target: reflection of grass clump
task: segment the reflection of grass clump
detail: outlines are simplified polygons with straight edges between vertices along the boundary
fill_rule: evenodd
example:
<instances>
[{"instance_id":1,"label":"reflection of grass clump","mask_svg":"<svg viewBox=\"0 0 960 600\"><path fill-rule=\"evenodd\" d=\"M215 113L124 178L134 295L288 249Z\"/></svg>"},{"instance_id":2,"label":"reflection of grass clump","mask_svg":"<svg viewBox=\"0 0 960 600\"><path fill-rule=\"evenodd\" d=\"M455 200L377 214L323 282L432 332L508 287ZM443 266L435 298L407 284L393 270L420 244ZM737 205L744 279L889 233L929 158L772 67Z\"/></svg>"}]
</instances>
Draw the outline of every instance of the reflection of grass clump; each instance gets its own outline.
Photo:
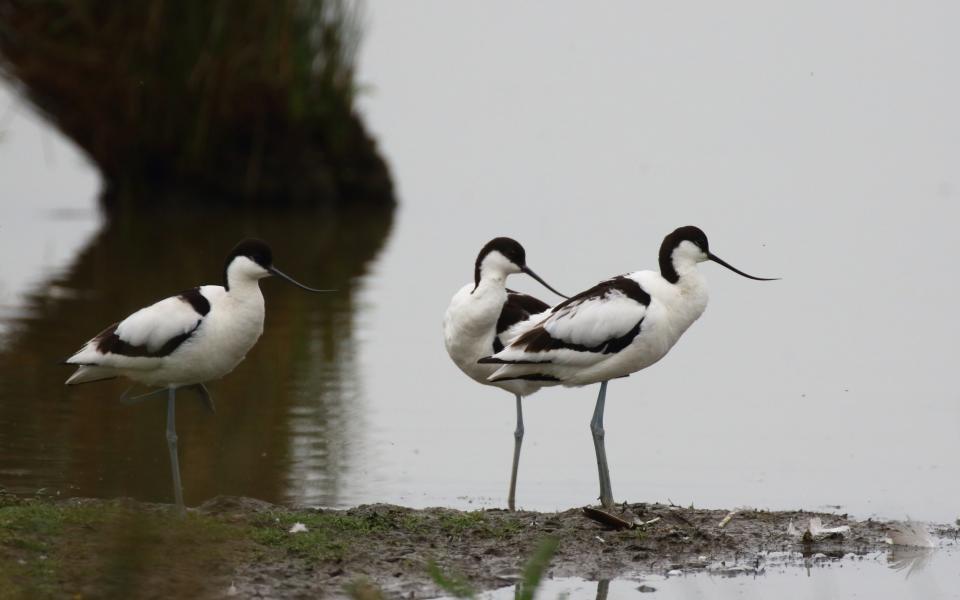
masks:
<instances>
[{"instance_id":1,"label":"reflection of grass clump","mask_svg":"<svg viewBox=\"0 0 960 600\"><path fill-rule=\"evenodd\" d=\"M551 561L560 542L554 537L548 537L541 541L525 565L521 579L517 584L514 595L516 600L532 600L541 584ZM429 563L428 572L435 583L445 592L456 598L464 598L469 599L476 598L476 592L466 579L459 575L453 575L446 573L435 563Z\"/></svg>"},{"instance_id":2,"label":"reflection of grass clump","mask_svg":"<svg viewBox=\"0 0 960 600\"><path fill-rule=\"evenodd\" d=\"M229 558L245 553L243 540L237 536L237 528L208 517L193 514L187 519L179 519L165 512L145 512L125 507L120 504L70 505L30 501L0 507L0 597L5 597L3 590L13 593L13 597L55 597L88 591L95 596L134 597L158 584L174 595L197 589L198 584L230 562Z\"/></svg>"},{"instance_id":3,"label":"reflection of grass clump","mask_svg":"<svg viewBox=\"0 0 960 600\"><path fill-rule=\"evenodd\" d=\"M0 0L0 71L22 84L26 94L51 120L88 153L114 188L135 191L139 185L186 187L223 195L306 201L329 200L390 200L390 184L386 169L352 109L355 88L353 60L359 35L355 4L344 0L268 0L240 3L226 1L154 0L123 2L50 0L42 3Z\"/></svg>"}]
</instances>

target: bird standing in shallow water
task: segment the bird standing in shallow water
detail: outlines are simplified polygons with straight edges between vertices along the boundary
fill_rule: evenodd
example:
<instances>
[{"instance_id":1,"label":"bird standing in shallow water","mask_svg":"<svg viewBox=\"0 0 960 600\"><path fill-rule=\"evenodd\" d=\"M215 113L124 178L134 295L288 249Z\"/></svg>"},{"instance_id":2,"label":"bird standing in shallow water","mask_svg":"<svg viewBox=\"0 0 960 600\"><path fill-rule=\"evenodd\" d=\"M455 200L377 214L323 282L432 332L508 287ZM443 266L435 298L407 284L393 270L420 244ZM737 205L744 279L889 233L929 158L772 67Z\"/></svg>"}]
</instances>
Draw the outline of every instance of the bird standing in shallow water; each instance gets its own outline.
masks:
<instances>
[{"instance_id":1,"label":"bird standing in shallow water","mask_svg":"<svg viewBox=\"0 0 960 600\"><path fill-rule=\"evenodd\" d=\"M609 279L555 306L546 317L514 340L502 350L480 360L480 364L501 366L488 378L491 383L534 381L541 385L557 384L572 387L601 383L591 426L598 466L601 504L608 508L614 504L605 450L603 422L606 388L609 380L626 376L649 366L663 358L686 330L705 310L708 299L706 280L696 267L699 262L713 261L747 278L764 281L770 280L743 273L711 253L706 235L698 227L686 226L677 229L664 238L659 251L659 272L639 271Z\"/></svg>"},{"instance_id":2,"label":"bird standing in shallow water","mask_svg":"<svg viewBox=\"0 0 960 600\"><path fill-rule=\"evenodd\" d=\"M512 238L500 237L490 241L481 250L475 262L474 282L464 286L453 296L444 318L444 339L447 352L453 361L463 372L476 381L504 389L514 394L516 399L517 425L514 433L515 444L508 502L509 510L515 510L515 493L520 450L524 433L522 414L522 398L536 392L542 386L534 381L522 380L491 383L488 378L497 368L477 363L479 359L503 349L505 345L537 321L534 315L542 315L550 306L534 297L507 289L506 280L511 273L526 273L553 292L563 297L526 266L524 248Z\"/></svg>"},{"instance_id":3,"label":"bird standing in shallow water","mask_svg":"<svg viewBox=\"0 0 960 600\"><path fill-rule=\"evenodd\" d=\"M264 300L257 281L273 274L307 291L324 292L300 284L273 266L271 248L260 240L248 239L238 243L226 258L224 269L224 286L204 285L167 298L139 310L95 336L64 363L80 367L65 383L71 385L121 377L162 389L130 399L125 392L122 400L133 401L164 392L168 394L167 437L177 509L181 513L185 511L178 461L175 422L175 396L178 388L186 388L197 393L212 412L213 401L203 383L220 378L229 373L241 362L263 332Z\"/></svg>"}]
</instances>

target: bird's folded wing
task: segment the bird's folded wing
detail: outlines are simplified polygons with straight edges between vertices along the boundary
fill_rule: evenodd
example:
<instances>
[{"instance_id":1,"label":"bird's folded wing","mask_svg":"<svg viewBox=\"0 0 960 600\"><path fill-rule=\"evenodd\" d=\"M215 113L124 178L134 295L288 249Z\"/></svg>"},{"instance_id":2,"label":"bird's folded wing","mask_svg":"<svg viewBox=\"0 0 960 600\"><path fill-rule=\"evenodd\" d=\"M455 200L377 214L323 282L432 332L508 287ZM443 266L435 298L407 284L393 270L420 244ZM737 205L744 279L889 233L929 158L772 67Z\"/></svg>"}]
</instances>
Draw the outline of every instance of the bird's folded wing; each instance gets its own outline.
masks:
<instances>
[{"instance_id":1,"label":"bird's folded wing","mask_svg":"<svg viewBox=\"0 0 960 600\"><path fill-rule=\"evenodd\" d=\"M493 348L494 353L498 352L537 322L547 315L543 314L551 309L546 303L532 296L511 290L507 290L508 296L497 322ZM540 317L535 321L531 320Z\"/></svg>"},{"instance_id":2,"label":"bird's folded wing","mask_svg":"<svg viewBox=\"0 0 960 600\"><path fill-rule=\"evenodd\" d=\"M650 300L649 295L633 280L626 277L618 277L604 282L556 306L548 317L521 335L499 353L480 361L486 363L515 364L546 363L561 364L588 364L602 359L604 355L621 351L638 334Z\"/></svg>"},{"instance_id":3,"label":"bird's folded wing","mask_svg":"<svg viewBox=\"0 0 960 600\"><path fill-rule=\"evenodd\" d=\"M190 294L198 294L192 290L179 295L167 298L135 312L122 321L109 327L87 342L84 347L65 362L71 364L110 366L114 358L127 357L162 357L170 354L193 334L200 325L210 305L205 306Z\"/></svg>"}]
</instances>

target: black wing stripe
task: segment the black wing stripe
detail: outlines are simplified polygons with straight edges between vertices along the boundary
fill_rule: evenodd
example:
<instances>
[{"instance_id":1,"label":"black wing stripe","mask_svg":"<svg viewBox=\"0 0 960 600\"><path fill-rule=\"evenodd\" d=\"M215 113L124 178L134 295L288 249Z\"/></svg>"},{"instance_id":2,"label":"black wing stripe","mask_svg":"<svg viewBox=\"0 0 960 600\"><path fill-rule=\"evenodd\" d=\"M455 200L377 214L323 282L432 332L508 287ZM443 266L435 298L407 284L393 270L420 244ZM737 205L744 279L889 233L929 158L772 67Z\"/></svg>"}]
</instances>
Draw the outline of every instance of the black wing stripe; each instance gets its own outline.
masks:
<instances>
[{"instance_id":1,"label":"black wing stripe","mask_svg":"<svg viewBox=\"0 0 960 600\"><path fill-rule=\"evenodd\" d=\"M549 305L532 296L508 290L508 297L506 302L503 306L496 325L496 333L499 334L505 331L514 325L527 319L532 315L543 312L549 309Z\"/></svg>"},{"instance_id":2,"label":"black wing stripe","mask_svg":"<svg viewBox=\"0 0 960 600\"><path fill-rule=\"evenodd\" d=\"M532 353L563 349L585 352L608 354L617 353L627 347L640 332L643 321L643 317L627 332L621 336L606 340L595 346L590 347L554 338L541 326L534 327L517 338L512 345ZM601 300L615 293L621 294L644 306L649 306L651 296L634 279L624 276L617 276L601 283L564 301L552 309L553 314L564 308L572 308L589 300ZM544 361L512 361L506 360L500 362L513 364L535 363Z\"/></svg>"},{"instance_id":3,"label":"black wing stripe","mask_svg":"<svg viewBox=\"0 0 960 600\"><path fill-rule=\"evenodd\" d=\"M156 358L168 356L193 335L203 321L199 318L193 328L189 331L171 338L158 349L154 351L149 350L146 346L133 345L121 339L116 333L119 323L115 323L99 334L94 339L98 351L105 354L112 354L130 357L145 357Z\"/></svg>"},{"instance_id":4,"label":"black wing stripe","mask_svg":"<svg viewBox=\"0 0 960 600\"><path fill-rule=\"evenodd\" d=\"M541 326L536 327L520 336L513 344L519 348L523 348L526 352L545 352L553 350L567 349L572 351L606 354L612 354L620 352L632 343L633 339L640 333L644 319L642 317L628 332L621 336L606 340L597 345L592 347L564 341L553 337ZM506 363L517 364L522 364L524 361L501 361ZM540 361L527 361L531 362L542 362Z\"/></svg>"},{"instance_id":5,"label":"black wing stripe","mask_svg":"<svg viewBox=\"0 0 960 600\"><path fill-rule=\"evenodd\" d=\"M568 299L554 307L552 312L556 313L558 310L593 299L602 299L617 291L644 306L649 306L651 299L650 295L637 282L631 278L621 275L602 282L587 290Z\"/></svg>"},{"instance_id":6,"label":"black wing stripe","mask_svg":"<svg viewBox=\"0 0 960 600\"><path fill-rule=\"evenodd\" d=\"M540 313L549 309L549 305L534 297L507 289L508 297L501 310L496 326L496 330L493 342L493 353L496 354L504 349L503 341L499 339L499 335L514 325L528 319L531 315Z\"/></svg>"},{"instance_id":7,"label":"black wing stripe","mask_svg":"<svg viewBox=\"0 0 960 600\"><path fill-rule=\"evenodd\" d=\"M547 310L551 307L546 303L533 296L512 290L507 289L508 295L508 301L516 304L525 309L528 313L533 314L539 313Z\"/></svg>"},{"instance_id":8,"label":"black wing stripe","mask_svg":"<svg viewBox=\"0 0 960 600\"><path fill-rule=\"evenodd\" d=\"M525 375L513 376L495 378L490 381L495 382L500 382L517 380L534 381L557 382L561 380L553 375L541 374L529 374Z\"/></svg>"},{"instance_id":9,"label":"black wing stripe","mask_svg":"<svg viewBox=\"0 0 960 600\"><path fill-rule=\"evenodd\" d=\"M197 314L204 316L208 314L210 310L210 304L206 297L203 296L199 288L193 288L180 293L177 297L181 300L190 304Z\"/></svg>"},{"instance_id":10,"label":"black wing stripe","mask_svg":"<svg viewBox=\"0 0 960 600\"><path fill-rule=\"evenodd\" d=\"M493 356L489 356L481 358L477 362L480 364L551 364L553 360L524 360L526 359L514 360L503 359Z\"/></svg>"}]
</instances>

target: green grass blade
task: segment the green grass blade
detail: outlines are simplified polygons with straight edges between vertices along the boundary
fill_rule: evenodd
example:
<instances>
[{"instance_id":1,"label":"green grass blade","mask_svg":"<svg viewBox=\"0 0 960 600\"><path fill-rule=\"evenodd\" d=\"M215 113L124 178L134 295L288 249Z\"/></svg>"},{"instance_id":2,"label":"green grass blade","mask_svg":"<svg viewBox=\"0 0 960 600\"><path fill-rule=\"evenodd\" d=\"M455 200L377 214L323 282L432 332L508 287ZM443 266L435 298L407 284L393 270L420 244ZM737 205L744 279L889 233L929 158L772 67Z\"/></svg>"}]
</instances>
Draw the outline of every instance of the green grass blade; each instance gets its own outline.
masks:
<instances>
[{"instance_id":1,"label":"green grass blade","mask_svg":"<svg viewBox=\"0 0 960 600\"><path fill-rule=\"evenodd\" d=\"M456 576L446 575L435 562L431 561L427 567L428 573L436 584L446 593L456 598L462 598L471 599L476 597L475 591L464 578Z\"/></svg>"},{"instance_id":2,"label":"green grass blade","mask_svg":"<svg viewBox=\"0 0 960 600\"><path fill-rule=\"evenodd\" d=\"M522 579L515 593L515 600L532 600L541 583L546 570L558 547L559 541L556 537L547 537L540 543L524 569Z\"/></svg>"}]
</instances>

